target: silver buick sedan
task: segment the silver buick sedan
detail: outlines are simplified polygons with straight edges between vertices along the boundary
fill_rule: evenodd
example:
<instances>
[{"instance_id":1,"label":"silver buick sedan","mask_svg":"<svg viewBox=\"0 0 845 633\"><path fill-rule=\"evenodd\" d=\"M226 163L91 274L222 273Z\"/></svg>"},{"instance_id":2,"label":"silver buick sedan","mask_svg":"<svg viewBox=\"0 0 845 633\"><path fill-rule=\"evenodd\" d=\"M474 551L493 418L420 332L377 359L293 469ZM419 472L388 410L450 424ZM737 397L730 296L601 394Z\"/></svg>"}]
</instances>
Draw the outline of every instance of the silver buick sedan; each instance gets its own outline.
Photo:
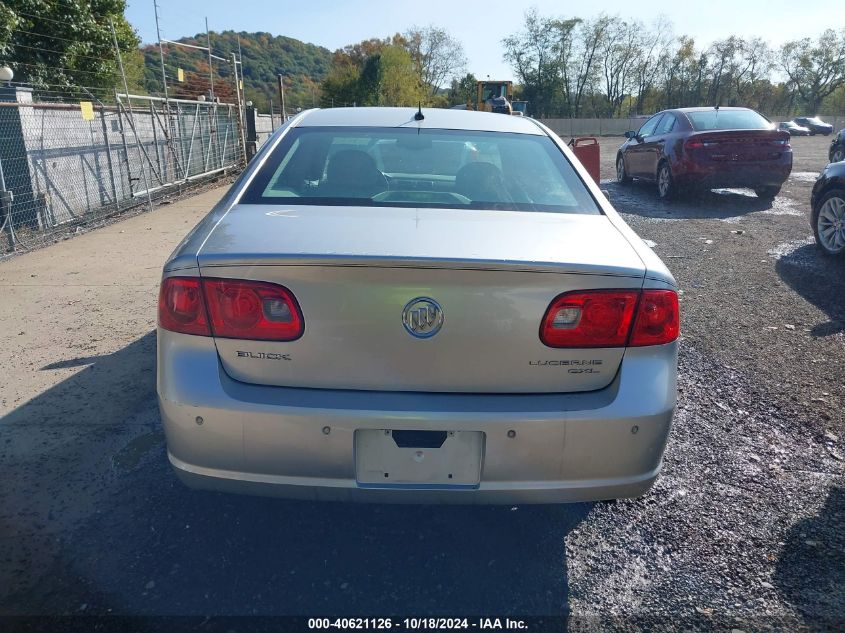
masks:
<instances>
[{"instance_id":1,"label":"silver buick sedan","mask_svg":"<svg viewBox=\"0 0 845 633\"><path fill-rule=\"evenodd\" d=\"M445 109L343 108L302 112L273 135L220 203L183 241L164 266L158 314L158 395L170 460L180 478L191 487L299 498L386 502L553 503L637 496L648 490L659 473L675 405L679 314L676 284L663 263L625 224L564 143L542 123L526 118Z\"/></svg>"}]
</instances>

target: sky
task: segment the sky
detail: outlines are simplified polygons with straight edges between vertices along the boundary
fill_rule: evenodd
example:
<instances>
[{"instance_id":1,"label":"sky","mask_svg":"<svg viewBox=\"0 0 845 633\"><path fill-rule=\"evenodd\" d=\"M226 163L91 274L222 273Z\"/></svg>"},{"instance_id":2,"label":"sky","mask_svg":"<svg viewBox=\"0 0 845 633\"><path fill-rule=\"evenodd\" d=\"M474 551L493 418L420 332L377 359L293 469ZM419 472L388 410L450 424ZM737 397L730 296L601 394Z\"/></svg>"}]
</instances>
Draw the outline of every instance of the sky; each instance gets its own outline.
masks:
<instances>
[{"instance_id":1,"label":"sky","mask_svg":"<svg viewBox=\"0 0 845 633\"><path fill-rule=\"evenodd\" d=\"M522 2L517 0L287 0L158 0L162 39L172 39L204 32L207 16L210 30L261 31L288 36L335 50L349 44L373 37L383 38L411 27L433 24L444 28L463 43L468 62L467 70L480 78L513 79L513 71L502 58L501 39L521 29L524 12L533 5L542 15L592 17L602 12L648 23L663 14L674 24L674 33L692 36L700 47L733 34L749 37L760 36L775 46L792 39L816 35L826 27L845 29L845 14L841 0L816 0L798 5L794 0L705 0L697 2L672 2L665 0L604 0L586 3L561 0L537 0ZM127 17L145 44L157 41L153 0L128 0Z\"/></svg>"}]
</instances>

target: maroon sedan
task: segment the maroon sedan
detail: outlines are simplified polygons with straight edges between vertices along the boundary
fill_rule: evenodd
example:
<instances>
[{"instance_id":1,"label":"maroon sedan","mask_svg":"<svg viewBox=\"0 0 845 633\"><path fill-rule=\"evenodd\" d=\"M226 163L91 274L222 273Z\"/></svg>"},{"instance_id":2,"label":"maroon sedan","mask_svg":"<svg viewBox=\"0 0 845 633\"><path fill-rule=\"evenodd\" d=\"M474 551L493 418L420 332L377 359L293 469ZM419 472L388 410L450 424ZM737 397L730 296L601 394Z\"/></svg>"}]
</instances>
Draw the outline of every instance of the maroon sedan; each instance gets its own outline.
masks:
<instances>
[{"instance_id":1,"label":"maroon sedan","mask_svg":"<svg viewBox=\"0 0 845 633\"><path fill-rule=\"evenodd\" d=\"M645 122L637 132L626 132L626 141L619 149L616 160L617 180L624 184L635 178L656 181L660 199L668 199L682 191L698 188L745 187L753 189L758 197L771 200L775 197L791 172L792 156L789 133L775 128L765 117L750 109L734 107L702 107L667 110L657 113Z\"/></svg>"}]
</instances>

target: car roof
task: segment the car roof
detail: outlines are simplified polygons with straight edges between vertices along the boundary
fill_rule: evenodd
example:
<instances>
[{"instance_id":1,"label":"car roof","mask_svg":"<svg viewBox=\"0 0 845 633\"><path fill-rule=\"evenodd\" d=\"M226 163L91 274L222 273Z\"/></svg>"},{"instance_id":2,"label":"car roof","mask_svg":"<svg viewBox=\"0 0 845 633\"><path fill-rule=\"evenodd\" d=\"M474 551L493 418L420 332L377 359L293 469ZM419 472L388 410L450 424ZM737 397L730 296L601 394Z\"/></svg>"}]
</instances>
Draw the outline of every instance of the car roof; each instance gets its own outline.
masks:
<instances>
[{"instance_id":1,"label":"car roof","mask_svg":"<svg viewBox=\"0 0 845 633\"><path fill-rule=\"evenodd\" d=\"M704 112L714 110L716 109L715 106L709 106L707 107L689 107L679 108L672 110L675 111L684 113L691 112ZM744 107L726 106L722 106L717 109L723 111L746 111L751 109Z\"/></svg>"},{"instance_id":2,"label":"car roof","mask_svg":"<svg viewBox=\"0 0 845 633\"><path fill-rule=\"evenodd\" d=\"M433 108L422 108L424 119L416 122L414 115L418 112L417 108L371 107L345 107L341 108L317 109L304 112L296 123L297 127L406 127L428 129L442 129L515 133L535 135L545 135L545 131L529 118L495 113Z\"/></svg>"}]
</instances>

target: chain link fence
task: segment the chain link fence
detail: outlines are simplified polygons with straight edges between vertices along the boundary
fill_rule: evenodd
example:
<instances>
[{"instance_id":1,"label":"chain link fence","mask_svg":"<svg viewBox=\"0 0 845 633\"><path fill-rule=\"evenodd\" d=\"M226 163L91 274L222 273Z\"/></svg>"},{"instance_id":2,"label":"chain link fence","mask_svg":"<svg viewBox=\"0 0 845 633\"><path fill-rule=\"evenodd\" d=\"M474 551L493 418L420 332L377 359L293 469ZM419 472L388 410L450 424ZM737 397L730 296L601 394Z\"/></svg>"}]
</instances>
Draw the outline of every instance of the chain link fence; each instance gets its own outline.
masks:
<instances>
[{"instance_id":1,"label":"chain link fence","mask_svg":"<svg viewBox=\"0 0 845 633\"><path fill-rule=\"evenodd\" d=\"M27 249L72 234L82 226L145 204L150 209L156 200L185 192L214 177L241 169L244 163L244 139L238 105L121 94L114 94L107 104L91 94L71 97L66 94L16 85L0 86L0 255Z\"/></svg>"}]
</instances>

